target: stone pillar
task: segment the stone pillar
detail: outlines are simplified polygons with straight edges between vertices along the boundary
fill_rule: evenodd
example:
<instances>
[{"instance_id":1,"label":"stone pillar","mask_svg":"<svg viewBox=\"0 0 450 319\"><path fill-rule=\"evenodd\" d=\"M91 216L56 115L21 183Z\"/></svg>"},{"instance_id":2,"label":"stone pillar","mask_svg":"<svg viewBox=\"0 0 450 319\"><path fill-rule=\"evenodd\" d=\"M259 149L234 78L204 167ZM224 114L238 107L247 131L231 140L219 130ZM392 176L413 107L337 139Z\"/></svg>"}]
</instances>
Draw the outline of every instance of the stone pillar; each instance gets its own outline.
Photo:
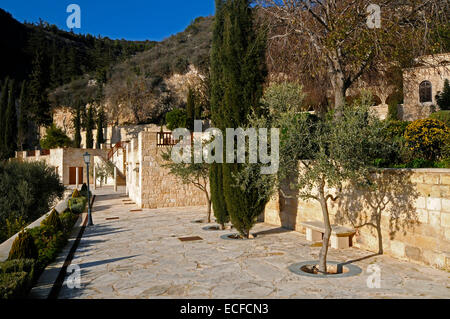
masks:
<instances>
[{"instance_id":1,"label":"stone pillar","mask_svg":"<svg viewBox=\"0 0 450 319\"><path fill-rule=\"evenodd\" d=\"M78 189L79 185L79 167L76 167L76 189Z\"/></svg>"},{"instance_id":2,"label":"stone pillar","mask_svg":"<svg viewBox=\"0 0 450 319\"><path fill-rule=\"evenodd\" d=\"M93 176L94 182L93 180L94 186L94 190L98 189L97 188L97 182L96 169L94 164L93 167Z\"/></svg>"},{"instance_id":3,"label":"stone pillar","mask_svg":"<svg viewBox=\"0 0 450 319\"><path fill-rule=\"evenodd\" d=\"M114 191L117 192L117 167L114 167Z\"/></svg>"}]
</instances>

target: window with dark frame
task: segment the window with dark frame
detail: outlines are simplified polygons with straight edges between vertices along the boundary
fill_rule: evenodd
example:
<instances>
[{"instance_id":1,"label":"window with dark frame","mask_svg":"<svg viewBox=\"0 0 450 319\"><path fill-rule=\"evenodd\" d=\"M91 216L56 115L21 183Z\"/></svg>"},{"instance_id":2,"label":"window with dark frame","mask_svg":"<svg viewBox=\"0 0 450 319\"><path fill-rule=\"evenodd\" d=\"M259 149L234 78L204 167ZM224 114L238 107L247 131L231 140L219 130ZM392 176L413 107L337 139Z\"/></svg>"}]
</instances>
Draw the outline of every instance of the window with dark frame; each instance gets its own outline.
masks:
<instances>
[{"instance_id":1,"label":"window with dark frame","mask_svg":"<svg viewBox=\"0 0 450 319\"><path fill-rule=\"evenodd\" d=\"M420 103L431 102L432 102L432 85L430 81L422 81L424 82L420 83L419 90Z\"/></svg>"}]
</instances>

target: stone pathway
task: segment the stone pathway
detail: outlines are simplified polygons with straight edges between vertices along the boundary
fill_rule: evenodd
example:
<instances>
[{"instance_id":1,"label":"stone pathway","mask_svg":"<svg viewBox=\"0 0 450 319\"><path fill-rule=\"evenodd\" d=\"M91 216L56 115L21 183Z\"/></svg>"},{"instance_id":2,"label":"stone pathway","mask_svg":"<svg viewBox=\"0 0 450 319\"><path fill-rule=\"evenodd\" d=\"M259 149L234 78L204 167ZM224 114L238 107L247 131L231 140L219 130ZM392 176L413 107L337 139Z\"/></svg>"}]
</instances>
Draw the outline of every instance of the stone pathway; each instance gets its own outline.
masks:
<instances>
[{"instance_id":1,"label":"stone pathway","mask_svg":"<svg viewBox=\"0 0 450 319\"><path fill-rule=\"evenodd\" d=\"M259 298L450 298L450 273L423 266L400 261L384 256L369 257L372 253L354 248L339 251L330 249L329 260L341 261L358 260L353 263L362 268L363 272L355 277L328 279L304 277L289 272L288 266L294 263L318 259L319 249L311 247L302 234L258 223L253 231L259 234L255 240L246 241L224 240L219 237L231 231L206 231L201 229L206 225L191 222L204 217L205 208L177 208L145 210L141 212L129 212L135 205L124 205L123 199L109 187L95 191L97 195L93 217L95 226L86 230L72 262L81 267L81 289L69 289L65 283L58 297L63 298ZM369 289L366 280L371 274L366 269L374 263L381 268L381 289ZM181 242L178 237L201 236L202 241ZM105 220L118 216L119 220Z\"/></svg>"}]
</instances>

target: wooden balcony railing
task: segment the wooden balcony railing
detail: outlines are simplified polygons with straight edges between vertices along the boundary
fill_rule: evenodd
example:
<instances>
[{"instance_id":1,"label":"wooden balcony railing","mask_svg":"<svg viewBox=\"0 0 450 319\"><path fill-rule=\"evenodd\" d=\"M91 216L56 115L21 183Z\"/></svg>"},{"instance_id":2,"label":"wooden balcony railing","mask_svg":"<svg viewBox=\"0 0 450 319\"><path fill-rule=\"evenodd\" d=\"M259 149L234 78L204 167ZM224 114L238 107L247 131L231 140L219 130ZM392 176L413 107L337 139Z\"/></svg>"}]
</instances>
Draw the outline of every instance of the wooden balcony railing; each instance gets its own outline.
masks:
<instances>
[{"instance_id":1,"label":"wooden balcony railing","mask_svg":"<svg viewBox=\"0 0 450 319\"><path fill-rule=\"evenodd\" d=\"M169 146L173 146L177 144L178 142L178 141L174 139L172 133L170 132L158 132L157 135L157 146L160 147Z\"/></svg>"}]
</instances>

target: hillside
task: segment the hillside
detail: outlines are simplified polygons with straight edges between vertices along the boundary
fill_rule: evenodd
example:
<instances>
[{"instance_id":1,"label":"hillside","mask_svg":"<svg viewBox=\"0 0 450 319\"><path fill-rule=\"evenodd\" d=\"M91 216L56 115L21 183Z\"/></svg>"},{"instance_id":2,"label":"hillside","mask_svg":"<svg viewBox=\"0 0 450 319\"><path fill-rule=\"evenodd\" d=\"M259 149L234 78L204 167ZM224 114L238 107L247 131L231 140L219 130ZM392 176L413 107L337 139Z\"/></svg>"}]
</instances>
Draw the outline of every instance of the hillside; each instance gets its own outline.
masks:
<instances>
[{"instance_id":1,"label":"hillside","mask_svg":"<svg viewBox=\"0 0 450 319\"><path fill-rule=\"evenodd\" d=\"M0 80L8 77L14 79L18 82L29 79L29 75L33 70L33 62L38 52L43 55L42 69L46 71L44 87L55 88L69 82L86 73L101 73L104 69L129 57L152 47L156 43L149 41L140 41L112 40L108 38L96 37L89 35L80 35L58 29L55 25L51 25L41 20L37 24L21 23L14 19L10 13L0 9L0 42L3 57L0 61Z\"/></svg>"},{"instance_id":2,"label":"hillside","mask_svg":"<svg viewBox=\"0 0 450 319\"><path fill-rule=\"evenodd\" d=\"M184 31L170 37L154 45L148 50L135 54L124 61L111 65L106 74L106 81L101 87L100 103L106 108L110 123L159 123L167 110L178 107L182 107L185 102L184 91L187 87L180 88L179 82L191 81L193 85L202 85L202 80L208 72L212 32L213 17L199 17L188 26ZM84 76L53 91L50 96L53 107L74 107L80 100L84 105L98 99L98 82L93 74L85 74Z\"/></svg>"}]
</instances>

